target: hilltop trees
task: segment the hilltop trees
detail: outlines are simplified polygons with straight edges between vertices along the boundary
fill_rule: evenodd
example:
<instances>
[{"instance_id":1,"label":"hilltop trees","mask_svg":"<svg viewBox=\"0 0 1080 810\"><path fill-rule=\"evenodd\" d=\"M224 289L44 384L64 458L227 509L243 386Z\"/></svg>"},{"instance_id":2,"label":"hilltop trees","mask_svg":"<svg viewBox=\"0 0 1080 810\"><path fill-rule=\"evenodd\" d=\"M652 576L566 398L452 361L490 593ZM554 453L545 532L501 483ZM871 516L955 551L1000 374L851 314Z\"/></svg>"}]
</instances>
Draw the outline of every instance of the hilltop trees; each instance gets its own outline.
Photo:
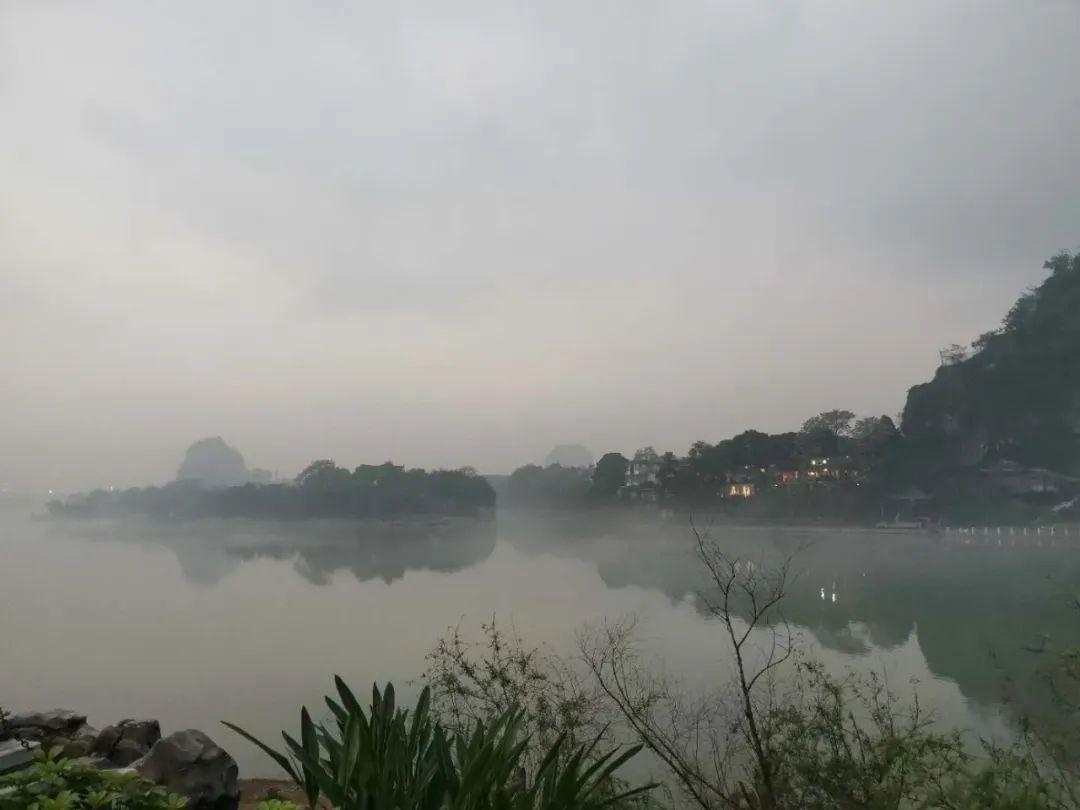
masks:
<instances>
[{"instance_id":1,"label":"hilltop trees","mask_svg":"<svg viewBox=\"0 0 1080 810\"><path fill-rule=\"evenodd\" d=\"M378 465L360 465L351 471L336 465L332 460L324 459L310 463L291 484L256 484L210 489L188 480L163 486L114 492L97 491L48 505L51 513L60 515L85 516L133 513L164 519L189 519L205 517L386 517L413 514L469 515L495 507L495 495L489 483L470 468L439 470L407 469L389 462Z\"/></svg>"},{"instance_id":2,"label":"hilltop trees","mask_svg":"<svg viewBox=\"0 0 1080 810\"><path fill-rule=\"evenodd\" d=\"M336 466L331 460L320 460L309 465L297 478L296 487L300 492L303 511L308 514L322 515L381 516L400 514L463 514L494 507L494 493L487 481L470 468L428 471L420 469L406 469L389 461L379 465L360 465L351 471Z\"/></svg>"},{"instance_id":3,"label":"hilltop trees","mask_svg":"<svg viewBox=\"0 0 1080 810\"><path fill-rule=\"evenodd\" d=\"M909 476L926 486L941 484L967 472L1003 460L1073 475L1080 473L1080 325L1080 253L1063 252L1043 264L1050 274L1043 283L1025 293L1008 312L1000 329L985 333L974 342L974 353L939 368L933 380L910 389L901 427L906 441L906 465Z\"/></svg>"},{"instance_id":4,"label":"hilltop trees","mask_svg":"<svg viewBox=\"0 0 1080 810\"><path fill-rule=\"evenodd\" d=\"M634 453L632 461L616 451L605 454L592 472L591 484L585 485L584 470L571 470L555 465L544 468L532 464L518 469L510 477L507 496L518 504L572 507L609 502L620 496L627 501L646 502L671 501L693 507L713 507L733 497L772 500L781 486L789 495L796 490L845 488L858 491L844 495L844 514L850 516L853 502L862 500L861 513L877 513L877 503L869 503L880 488L886 456L895 449L899 434L889 416L869 416L856 420L853 411L833 410L808 419L802 431L771 434L751 429L713 444L702 440L693 443L684 456L644 447ZM815 497L813 509L820 509L821 497Z\"/></svg>"},{"instance_id":5,"label":"hilltop trees","mask_svg":"<svg viewBox=\"0 0 1080 810\"><path fill-rule=\"evenodd\" d=\"M593 473L592 493L594 497L602 499L607 498L613 498L619 490L626 482L626 475L629 462L621 453L609 452L600 458Z\"/></svg>"},{"instance_id":6,"label":"hilltop trees","mask_svg":"<svg viewBox=\"0 0 1080 810\"><path fill-rule=\"evenodd\" d=\"M636 450L632 460L635 465L641 465L649 467L653 467L659 465L660 461L660 457L652 446L649 446Z\"/></svg>"},{"instance_id":7,"label":"hilltop trees","mask_svg":"<svg viewBox=\"0 0 1080 810\"><path fill-rule=\"evenodd\" d=\"M837 436L848 436L851 432L851 423L856 418L853 412L846 410L831 410L819 414L805 421L801 430L805 434L822 430L826 430Z\"/></svg>"},{"instance_id":8,"label":"hilltop trees","mask_svg":"<svg viewBox=\"0 0 1080 810\"><path fill-rule=\"evenodd\" d=\"M521 505L561 507L585 505L591 488L591 477L589 468L563 466L559 464L552 464L546 467L530 464L517 469L511 475L507 484L506 496L510 502Z\"/></svg>"},{"instance_id":9,"label":"hilltop trees","mask_svg":"<svg viewBox=\"0 0 1080 810\"><path fill-rule=\"evenodd\" d=\"M895 432L895 425L890 417L884 415L879 417L870 416L857 419L854 424L851 430L851 437L862 441L878 434Z\"/></svg>"}]
</instances>

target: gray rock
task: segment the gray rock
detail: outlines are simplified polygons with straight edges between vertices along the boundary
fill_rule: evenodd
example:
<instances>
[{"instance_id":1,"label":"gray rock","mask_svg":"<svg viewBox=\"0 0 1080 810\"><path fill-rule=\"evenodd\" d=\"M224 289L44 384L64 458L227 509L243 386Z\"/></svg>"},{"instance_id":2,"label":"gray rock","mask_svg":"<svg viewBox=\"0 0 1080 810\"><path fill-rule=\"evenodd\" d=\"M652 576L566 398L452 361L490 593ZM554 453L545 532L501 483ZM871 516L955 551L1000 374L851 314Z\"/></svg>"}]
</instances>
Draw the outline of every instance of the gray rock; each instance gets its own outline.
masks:
<instances>
[{"instance_id":1,"label":"gray rock","mask_svg":"<svg viewBox=\"0 0 1080 810\"><path fill-rule=\"evenodd\" d=\"M56 733L37 727L27 726L15 730L15 739L26 741L31 741L39 743L48 742L56 738Z\"/></svg>"},{"instance_id":2,"label":"gray rock","mask_svg":"<svg viewBox=\"0 0 1080 810\"><path fill-rule=\"evenodd\" d=\"M83 724L70 735L72 739L80 739L85 738L93 740L96 740L100 732L95 728L88 724Z\"/></svg>"},{"instance_id":3,"label":"gray rock","mask_svg":"<svg viewBox=\"0 0 1080 810\"><path fill-rule=\"evenodd\" d=\"M109 754L107 758L114 766L123 767L130 765L143 758L147 753L147 749L135 741L127 739L121 739Z\"/></svg>"},{"instance_id":4,"label":"gray rock","mask_svg":"<svg viewBox=\"0 0 1080 810\"><path fill-rule=\"evenodd\" d=\"M66 737L57 737L50 744L54 746L62 746L62 756L71 759L75 759L88 756L93 750L99 731L88 724L84 724Z\"/></svg>"},{"instance_id":5,"label":"gray rock","mask_svg":"<svg viewBox=\"0 0 1080 810\"><path fill-rule=\"evenodd\" d=\"M0 774L23 768L30 764L33 760L35 752L38 747L38 743L22 743L17 740L0 741Z\"/></svg>"},{"instance_id":6,"label":"gray rock","mask_svg":"<svg viewBox=\"0 0 1080 810\"><path fill-rule=\"evenodd\" d=\"M122 720L119 724L123 731L123 739L132 740L149 750L162 736L159 722L154 719L129 719Z\"/></svg>"},{"instance_id":7,"label":"gray rock","mask_svg":"<svg viewBox=\"0 0 1080 810\"><path fill-rule=\"evenodd\" d=\"M148 754L134 765L134 769L143 777L173 792L187 796L191 810L232 810L238 806L239 792L237 781L238 768L234 759L205 734L196 730L186 730L174 733L156 742Z\"/></svg>"},{"instance_id":8,"label":"gray rock","mask_svg":"<svg viewBox=\"0 0 1080 810\"><path fill-rule=\"evenodd\" d=\"M83 736L70 738L65 741L56 740L54 744L62 746L62 756L69 759L75 759L88 756L92 752L95 740L95 738Z\"/></svg>"},{"instance_id":9,"label":"gray rock","mask_svg":"<svg viewBox=\"0 0 1080 810\"><path fill-rule=\"evenodd\" d=\"M126 719L115 725L106 727L97 737L92 749L95 754L106 756L117 761L113 754L119 747L122 742L128 744L124 746L127 753L120 756L125 760L130 754L133 745L140 751L139 756L145 754L161 737L160 725L157 720L144 720ZM125 764L135 760L128 760Z\"/></svg>"},{"instance_id":10,"label":"gray rock","mask_svg":"<svg viewBox=\"0 0 1080 810\"><path fill-rule=\"evenodd\" d=\"M75 731L86 723L86 716L67 709L54 709L42 712L29 712L12 715L8 721L9 727L22 735L27 736L31 733L37 732L48 738L59 736L65 736Z\"/></svg>"}]
</instances>

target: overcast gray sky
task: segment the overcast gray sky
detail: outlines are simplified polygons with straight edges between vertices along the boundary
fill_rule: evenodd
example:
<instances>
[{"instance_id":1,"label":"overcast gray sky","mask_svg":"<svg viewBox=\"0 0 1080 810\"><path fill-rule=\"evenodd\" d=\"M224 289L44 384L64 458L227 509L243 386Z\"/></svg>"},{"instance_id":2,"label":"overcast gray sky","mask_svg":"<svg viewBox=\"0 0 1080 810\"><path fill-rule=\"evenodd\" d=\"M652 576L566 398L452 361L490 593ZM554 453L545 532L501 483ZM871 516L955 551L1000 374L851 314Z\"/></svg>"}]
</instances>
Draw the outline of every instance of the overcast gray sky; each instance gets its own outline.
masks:
<instances>
[{"instance_id":1,"label":"overcast gray sky","mask_svg":"<svg viewBox=\"0 0 1080 810\"><path fill-rule=\"evenodd\" d=\"M1080 244L1080 6L1078 0L868 0L468 3L0 2L0 485L59 489L168 480L192 439L221 434L256 464L292 475L311 458L507 471L567 440L627 452L643 444L683 451L693 439L717 440L743 429L792 430L808 415L833 406L891 415L901 409L907 387L932 375L940 347L992 329L1051 253Z\"/></svg>"}]
</instances>

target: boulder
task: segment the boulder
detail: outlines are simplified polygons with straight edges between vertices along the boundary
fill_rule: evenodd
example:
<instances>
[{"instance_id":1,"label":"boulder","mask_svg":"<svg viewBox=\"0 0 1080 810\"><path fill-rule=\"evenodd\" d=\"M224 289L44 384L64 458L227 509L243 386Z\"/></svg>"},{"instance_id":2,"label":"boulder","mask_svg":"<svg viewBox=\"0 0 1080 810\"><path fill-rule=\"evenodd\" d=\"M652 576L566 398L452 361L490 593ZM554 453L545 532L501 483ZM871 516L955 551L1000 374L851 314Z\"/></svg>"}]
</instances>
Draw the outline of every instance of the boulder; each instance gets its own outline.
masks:
<instances>
[{"instance_id":1,"label":"boulder","mask_svg":"<svg viewBox=\"0 0 1080 810\"><path fill-rule=\"evenodd\" d=\"M117 767L125 767L138 761L148 754L147 749L133 740L127 739L120 739L108 756L107 760Z\"/></svg>"},{"instance_id":2,"label":"boulder","mask_svg":"<svg viewBox=\"0 0 1080 810\"><path fill-rule=\"evenodd\" d=\"M186 730L173 733L157 741L148 754L134 765L134 770L145 778L173 792L187 796L191 810L234 810L239 802L238 767L233 758L204 733L197 730Z\"/></svg>"},{"instance_id":3,"label":"boulder","mask_svg":"<svg viewBox=\"0 0 1080 810\"><path fill-rule=\"evenodd\" d=\"M47 748L57 745L65 745L72 734L85 725L87 716L65 709L53 709L41 712L27 712L13 715L8 718L7 724L10 734L19 739L38 742Z\"/></svg>"},{"instance_id":4,"label":"boulder","mask_svg":"<svg viewBox=\"0 0 1080 810\"><path fill-rule=\"evenodd\" d=\"M86 716L67 709L53 709L48 711L38 712L28 712L16 714L9 717L8 726L18 733L24 735L35 732L43 733L47 737L65 736L74 732L86 723Z\"/></svg>"},{"instance_id":5,"label":"boulder","mask_svg":"<svg viewBox=\"0 0 1080 810\"><path fill-rule=\"evenodd\" d=\"M54 741L54 745L62 745L63 749L62 754L65 758L76 759L90 755L94 748L99 732L91 726L84 724L67 738L58 738Z\"/></svg>"},{"instance_id":6,"label":"boulder","mask_svg":"<svg viewBox=\"0 0 1080 810\"><path fill-rule=\"evenodd\" d=\"M107 727L101 731L93 745L92 750L94 754L107 757L116 764L121 766L130 764L148 752L161 737L160 723L156 720L148 719L125 719L115 725Z\"/></svg>"}]
</instances>

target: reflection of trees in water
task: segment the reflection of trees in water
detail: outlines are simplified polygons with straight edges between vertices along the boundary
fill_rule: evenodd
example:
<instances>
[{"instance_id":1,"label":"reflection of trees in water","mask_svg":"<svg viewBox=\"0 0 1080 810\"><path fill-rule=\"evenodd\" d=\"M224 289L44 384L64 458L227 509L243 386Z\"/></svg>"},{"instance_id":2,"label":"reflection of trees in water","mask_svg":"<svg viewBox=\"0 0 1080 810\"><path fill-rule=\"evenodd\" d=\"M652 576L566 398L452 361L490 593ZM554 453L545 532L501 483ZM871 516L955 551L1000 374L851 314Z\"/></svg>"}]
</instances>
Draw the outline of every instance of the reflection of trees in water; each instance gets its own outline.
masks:
<instances>
[{"instance_id":1,"label":"reflection of trees in water","mask_svg":"<svg viewBox=\"0 0 1080 810\"><path fill-rule=\"evenodd\" d=\"M170 523L131 519L55 524L54 530L80 538L162 545L175 552L186 581L210 586L234 571L245 561L263 558L294 561L295 570L314 585L326 585L336 571L348 570L360 581L380 579L388 583L401 578L408 570L456 571L486 559L495 548L496 530L493 518L419 518L411 520L373 521L344 519L285 521L257 521L238 519L211 519Z\"/></svg>"},{"instance_id":2,"label":"reflection of trees in water","mask_svg":"<svg viewBox=\"0 0 1080 810\"><path fill-rule=\"evenodd\" d=\"M842 533L714 526L711 535L731 553L764 564L793 555L796 578L783 605L786 620L808 629L823 647L847 653L863 653L904 644L915 632L930 671L956 682L964 695L985 703L1002 703L1009 679L1028 700L1024 710L1037 712L1049 706L1049 696L1039 696L1037 670L1044 662L1030 651L1046 634L1058 645L1080 645L1080 616L1069 608L1069 595L1080 590L1080 554L1066 549L1000 549L963 547L932 536L846 532ZM568 553L595 563L605 583L613 587L632 585L660 589L677 603L699 592L706 585L688 526L649 520L629 522L584 515L574 526L560 525L557 532L542 521L524 516L499 516L504 538L523 548Z\"/></svg>"},{"instance_id":3,"label":"reflection of trees in water","mask_svg":"<svg viewBox=\"0 0 1080 810\"><path fill-rule=\"evenodd\" d=\"M379 579L387 583L400 579L410 570L456 571L486 559L494 549L496 540L495 523L491 520L447 520L442 522L411 524L369 524L348 530L338 539L323 537L314 542L306 538L295 544L273 544L235 551L241 557L295 558L295 570L313 585L326 585L336 571L348 570L360 581Z\"/></svg>"}]
</instances>

